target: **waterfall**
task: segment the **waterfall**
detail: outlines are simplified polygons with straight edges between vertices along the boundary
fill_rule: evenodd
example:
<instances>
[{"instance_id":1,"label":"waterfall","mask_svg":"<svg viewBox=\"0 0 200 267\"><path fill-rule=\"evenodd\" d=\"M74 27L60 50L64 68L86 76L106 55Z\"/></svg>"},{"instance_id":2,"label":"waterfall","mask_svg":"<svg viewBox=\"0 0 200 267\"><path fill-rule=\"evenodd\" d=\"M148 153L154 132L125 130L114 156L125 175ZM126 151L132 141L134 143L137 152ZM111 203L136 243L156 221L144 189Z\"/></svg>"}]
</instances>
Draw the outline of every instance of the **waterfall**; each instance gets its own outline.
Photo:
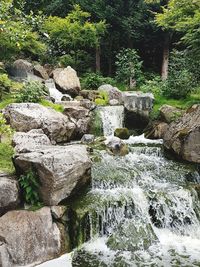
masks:
<instances>
[{"instance_id":1,"label":"waterfall","mask_svg":"<svg viewBox=\"0 0 200 267\"><path fill-rule=\"evenodd\" d=\"M200 202L194 186L200 178L198 172L190 165L175 162L164 157L160 139L159 141L146 140L142 136L130 142L135 145L130 147L130 153L124 157L115 157L109 154L105 151L96 152L101 157L101 161L94 163L92 170L92 188L82 200L80 206L82 217L88 218L85 225L86 241L81 248L75 251L73 259L73 267L80 266L113 266L162 266L166 267L173 266L200 266ZM111 111L104 110L104 114ZM143 145L137 145L143 141ZM85 210L86 217L83 216Z\"/></svg>"},{"instance_id":2,"label":"waterfall","mask_svg":"<svg viewBox=\"0 0 200 267\"><path fill-rule=\"evenodd\" d=\"M51 97L56 101L54 102L61 102L63 97L64 96L65 96L71 100L72 100L71 96L67 95L69 94L64 94L62 93L56 88L55 83L53 79L50 79L45 81L45 86L48 88L50 96Z\"/></svg>"},{"instance_id":3,"label":"waterfall","mask_svg":"<svg viewBox=\"0 0 200 267\"><path fill-rule=\"evenodd\" d=\"M123 127L124 117L124 107L122 106L103 106L99 108L99 112L102 120L104 136L108 136L113 135L116 128L121 128Z\"/></svg>"}]
</instances>

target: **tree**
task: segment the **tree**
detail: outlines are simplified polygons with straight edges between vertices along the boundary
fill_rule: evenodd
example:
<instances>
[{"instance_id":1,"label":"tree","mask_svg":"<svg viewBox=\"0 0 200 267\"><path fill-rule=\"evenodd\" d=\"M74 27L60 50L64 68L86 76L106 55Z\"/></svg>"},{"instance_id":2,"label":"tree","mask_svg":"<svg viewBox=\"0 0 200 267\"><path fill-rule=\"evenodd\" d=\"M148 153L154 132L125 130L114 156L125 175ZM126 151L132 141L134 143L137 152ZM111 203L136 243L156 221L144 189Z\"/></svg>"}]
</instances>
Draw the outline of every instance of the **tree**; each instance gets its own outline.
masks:
<instances>
[{"instance_id":1,"label":"tree","mask_svg":"<svg viewBox=\"0 0 200 267\"><path fill-rule=\"evenodd\" d=\"M48 17L43 26L43 31L49 35L49 44L51 48L52 53L57 56L68 54L73 54L75 51L80 50L86 51L90 49L98 49L100 45L101 39L104 34L106 30L106 26L105 21L101 21L94 23L90 21L91 17L90 12L85 12L81 9L79 5L75 5L74 10L69 13L65 18L56 17L56 16L52 17L52 16Z\"/></svg>"}]
</instances>

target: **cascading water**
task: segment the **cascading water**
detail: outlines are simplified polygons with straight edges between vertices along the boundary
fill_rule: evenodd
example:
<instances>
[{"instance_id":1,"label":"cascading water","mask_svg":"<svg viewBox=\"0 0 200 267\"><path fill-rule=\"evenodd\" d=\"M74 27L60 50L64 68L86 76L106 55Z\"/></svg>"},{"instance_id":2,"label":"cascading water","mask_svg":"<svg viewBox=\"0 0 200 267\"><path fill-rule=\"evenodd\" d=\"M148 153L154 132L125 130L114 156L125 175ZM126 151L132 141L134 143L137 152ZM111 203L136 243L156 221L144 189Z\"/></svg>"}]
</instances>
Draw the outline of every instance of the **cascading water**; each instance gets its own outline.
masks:
<instances>
[{"instance_id":1,"label":"cascading water","mask_svg":"<svg viewBox=\"0 0 200 267\"><path fill-rule=\"evenodd\" d=\"M56 88L55 83L53 79L49 79L45 81L45 86L48 88L50 96L51 97L56 101L54 102L58 102L62 101L63 96L67 96L71 101L72 99L68 94L64 94L62 93Z\"/></svg>"},{"instance_id":2,"label":"cascading water","mask_svg":"<svg viewBox=\"0 0 200 267\"><path fill-rule=\"evenodd\" d=\"M99 108L100 117L101 117L103 125L104 136L109 136L114 134L114 130L117 128L121 128L123 127L124 115L124 106L105 106Z\"/></svg>"},{"instance_id":3,"label":"cascading water","mask_svg":"<svg viewBox=\"0 0 200 267\"><path fill-rule=\"evenodd\" d=\"M166 267L173 266L200 266L200 203L197 193L194 188L195 183L200 183L200 176L193 166L175 162L164 157L160 141L150 141L148 147L148 139L145 140L145 145L138 145L138 143L144 143L144 138L142 135L139 142L139 137L135 138L136 147L134 143L134 138L131 139L130 153L124 157L115 157L104 151L96 153L101 157L101 161L94 163L92 171L92 188L79 203L77 214L81 211L82 217L86 223L81 222L81 225L85 225L85 234L82 234L87 241L74 254L72 266L90 267L107 266L121 267L122 266L162 266Z\"/></svg>"}]
</instances>

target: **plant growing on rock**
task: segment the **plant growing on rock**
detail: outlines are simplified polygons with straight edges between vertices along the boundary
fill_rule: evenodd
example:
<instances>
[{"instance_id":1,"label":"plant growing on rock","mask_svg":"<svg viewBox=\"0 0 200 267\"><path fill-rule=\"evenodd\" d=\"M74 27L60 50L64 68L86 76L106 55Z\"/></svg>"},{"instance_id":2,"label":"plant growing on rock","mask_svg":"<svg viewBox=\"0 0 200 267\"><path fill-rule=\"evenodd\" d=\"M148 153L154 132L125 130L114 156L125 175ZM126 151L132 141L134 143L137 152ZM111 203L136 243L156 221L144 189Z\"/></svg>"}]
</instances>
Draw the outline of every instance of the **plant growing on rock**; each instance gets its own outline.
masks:
<instances>
[{"instance_id":1,"label":"plant growing on rock","mask_svg":"<svg viewBox=\"0 0 200 267\"><path fill-rule=\"evenodd\" d=\"M0 113L0 143L1 143L3 135L6 134L4 135L10 136L12 134L12 130L9 125L6 124L6 121L4 117L3 118L3 114Z\"/></svg>"},{"instance_id":2,"label":"plant growing on rock","mask_svg":"<svg viewBox=\"0 0 200 267\"><path fill-rule=\"evenodd\" d=\"M20 186L22 189L24 198L26 203L31 205L34 206L41 206L41 204L39 194L38 192L39 188L38 178L36 172L32 171L34 170L30 170L25 174L20 176L19 182Z\"/></svg>"},{"instance_id":3,"label":"plant growing on rock","mask_svg":"<svg viewBox=\"0 0 200 267\"><path fill-rule=\"evenodd\" d=\"M25 84L20 92L17 96L17 98L16 96L17 102L27 102L36 103L40 101L46 94L47 96L46 88L42 83L35 81L31 81L26 83Z\"/></svg>"},{"instance_id":4,"label":"plant growing on rock","mask_svg":"<svg viewBox=\"0 0 200 267\"><path fill-rule=\"evenodd\" d=\"M109 96L107 92L105 91L101 91L99 94L99 98L96 98L95 100L95 104L98 105L107 105L109 102Z\"/></svg>"},{"instance_id":5,"label":"plant growing on rock","mask_svg":"<svg viewBox=\"0 0 200 267\"><path fill-rule=\"evenodd\" d=\"M7 74L0 74L0 99L1 99L4 92L8 93L10 91L12 84L11 80L9 79Z\"/></svg>"}]
</instances>

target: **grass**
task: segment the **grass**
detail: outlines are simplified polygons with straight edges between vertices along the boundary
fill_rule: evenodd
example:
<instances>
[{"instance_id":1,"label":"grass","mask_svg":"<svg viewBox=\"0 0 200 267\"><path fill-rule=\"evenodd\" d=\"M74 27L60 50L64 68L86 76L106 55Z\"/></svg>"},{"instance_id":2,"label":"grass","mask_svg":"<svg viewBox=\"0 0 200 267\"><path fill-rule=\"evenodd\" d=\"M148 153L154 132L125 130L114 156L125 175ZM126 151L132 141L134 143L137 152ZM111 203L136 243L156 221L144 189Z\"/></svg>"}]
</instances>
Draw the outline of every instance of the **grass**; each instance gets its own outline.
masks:
<instances>
[{"instance_id":1,"label":"grass","mask_svg":"<svg viewBox=\"0 0 200 267\"><path fill-rule=\"evenodd\" d=\"M59 112L63 112L64 111L64 107L62 105L56 104L53 103L47 100L43 99L42 99L39 104L40 104L46 107L50 107Z\"/></svg>"},{"instance_id":2,"label":"grass","mask_svg":"<svg viewBox=\"0 0 200 267\"><path fill-rule=\"evenodd\" d=\"M7 105L15 102L15 97L11 94L6 94L6 96L5 94L0 102L0 109L4 109Z\"/></svg>"},{"instance_id":3,"label":"grass","mask_svg":"<svg viewBox=\"0 0 200 267\"><path fill-rule=\"evenodd\" d=\"M0 171L4 172L13 173L14 171L14 167L12 161L12 157L14 153L14 150L10 143L6 143L8 142L4 143L0 143Z\"/></svg>"}]
</instances>

